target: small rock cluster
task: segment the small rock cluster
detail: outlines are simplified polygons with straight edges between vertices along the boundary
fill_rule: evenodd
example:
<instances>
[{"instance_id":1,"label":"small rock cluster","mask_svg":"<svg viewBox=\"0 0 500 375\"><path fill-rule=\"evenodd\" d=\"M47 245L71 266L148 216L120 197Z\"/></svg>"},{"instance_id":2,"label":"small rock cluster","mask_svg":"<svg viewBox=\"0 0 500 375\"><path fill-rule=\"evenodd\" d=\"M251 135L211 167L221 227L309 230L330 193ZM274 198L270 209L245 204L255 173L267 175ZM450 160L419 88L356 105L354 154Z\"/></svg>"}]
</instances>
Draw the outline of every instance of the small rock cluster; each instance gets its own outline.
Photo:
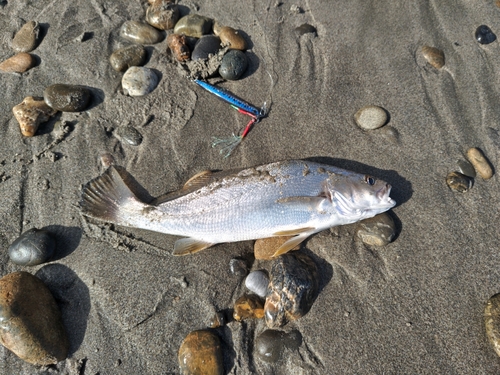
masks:
<instances>
[{"instance_id":1,"label":"small rock cluster","mask_svg":"<svg viewBox=\"0 0 500 375\"><path fill-rule=\"evenodd\" d=\"M35 57L29 53L35 49L40 44L40 29L39 24L35 21L27 21L15 35L12 41L12 48L18 53L0 63L0 71L8 73L23 73L34 67L36 63Z\"/></svg>"},{"instance_id":2,"label":"small rock cluster","mask_svg":"<svg viewBox=\"0 0 500 375\"><path fill-rule=\"evenodd\" d=\"M480 176L484 180L490 179L493 175L493 167L482 151L478 148L469 148L466 153L466 157L468 161L462 160L458 162L459 171L454 171L449 173L446 178L446 182L449 188L453 191L462 193L466 192L472 188L476 174Z\"/></svg>"}]
</instances>

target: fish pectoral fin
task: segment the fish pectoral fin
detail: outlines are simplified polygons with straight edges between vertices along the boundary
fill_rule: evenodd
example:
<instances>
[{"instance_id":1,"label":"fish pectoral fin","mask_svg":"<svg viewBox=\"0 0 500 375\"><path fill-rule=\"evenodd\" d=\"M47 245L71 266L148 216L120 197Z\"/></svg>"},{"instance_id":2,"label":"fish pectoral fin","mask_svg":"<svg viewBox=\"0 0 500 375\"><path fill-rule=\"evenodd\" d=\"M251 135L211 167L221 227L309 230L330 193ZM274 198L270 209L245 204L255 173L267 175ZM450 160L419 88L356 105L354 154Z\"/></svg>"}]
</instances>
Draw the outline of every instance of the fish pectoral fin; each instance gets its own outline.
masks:
<instances>
[{"instance_id":1,"label":"fish pectoral fin","mask_svg":"<svg viewBox=\"0 0 500 375\"><path fill-rule=\"evenodd\" d=\"M196 189L204 186L210 182L211 182L213 173L211 170L207 170L200 172L191 177L183 186L183 190L187 190Z\"/></svg>"},{"instance_id":2,"label":"fish pectoral fin","mask_svg":"<svg viewBox=\"0 0 500 375\"><path fill-rule=\"evenodd\" d=\"M188 237L189 238L184 238L180 239L175 242L174 247L173 255L178 256L186 255L198 252L214 245L214 243L205 242L203 241Z\"/></svg>"},{"instance_id":3,"label":"fish pectoral fin","mask_svg":"<svg viewBox=\"0 0 500 375\"><path fill-rule=\"evenodd\" d=\"M313 231L308 231L300 234L291 238L288 240L276 250L272 257L274 258L286 253L294 248L304 241L309 236L315 232Z\"/></svg>"}]
</instances>

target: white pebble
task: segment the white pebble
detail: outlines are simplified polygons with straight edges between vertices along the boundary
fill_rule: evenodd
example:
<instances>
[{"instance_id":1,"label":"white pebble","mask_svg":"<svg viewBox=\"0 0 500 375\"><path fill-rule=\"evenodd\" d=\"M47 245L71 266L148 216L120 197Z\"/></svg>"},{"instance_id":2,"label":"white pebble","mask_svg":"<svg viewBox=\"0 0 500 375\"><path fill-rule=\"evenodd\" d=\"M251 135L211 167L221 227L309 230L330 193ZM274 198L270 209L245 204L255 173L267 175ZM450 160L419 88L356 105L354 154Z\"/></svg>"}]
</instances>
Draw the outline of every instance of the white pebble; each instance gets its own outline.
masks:
<instances>
[{"instance_id":1,"label":"white pebble","mask_svg":"<svg viewBox=\"0 0 500 375\"><path fill-rule=\"evenodd\" d=\"M354 115L356 122L358 126L365 130L371 130L379 128L386 124L388 119L387 112L382 108L378 106L370 105L362 108Z\"/></svg>"},{"instance_id":2,"label":"white pebble","mask_svg":"<svg viewBox=\"0 0 500 375\"><path fill-rule=\"evenodd\" d=\"M253 271L246 277L245 281L245 285L247 289L261 297L265 298L267 294L269 282L269 279L266 273L262 271Z\"/></svg>"},{"instance_id":3,"label":"white pebble","mask_svg":"<svg viewBox=\"0 0 500 375\"><path fill-rule=\"evenodd\" d=\"M137 67L135 66L128 69L123 76L122 81L122 86L125 93L131 96L143 96L149 93L155 89L158 83L158 78L154 71L148 68L144 67Z\"/></svg>"}]
</instances>

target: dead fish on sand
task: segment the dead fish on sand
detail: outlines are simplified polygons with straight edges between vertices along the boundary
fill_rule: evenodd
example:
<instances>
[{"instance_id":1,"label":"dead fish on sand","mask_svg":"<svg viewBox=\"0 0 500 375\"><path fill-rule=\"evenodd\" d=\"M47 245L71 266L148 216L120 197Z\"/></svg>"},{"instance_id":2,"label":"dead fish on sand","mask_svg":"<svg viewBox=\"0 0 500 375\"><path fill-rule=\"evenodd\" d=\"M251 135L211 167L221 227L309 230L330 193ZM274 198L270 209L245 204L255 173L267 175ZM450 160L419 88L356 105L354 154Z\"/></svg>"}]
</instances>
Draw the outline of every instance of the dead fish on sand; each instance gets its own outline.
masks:
<instances>
[{"instance_id":1,"label":"dead fish on sand","mask_svg":"<svg viewBox=\"0 0 500 375\"><path fill-rule=\"evenodd\" d=\"M122 226L138 228L186 237L175 241L173 255L183 255L197 252L219 243L240 241L279 236L294 236L278 248L274 256L278 256L292 249L311 235L334 226L352 223L375 216L392 208L396 203L390 196L391 186L387 183L369 176L326 165L300 160L291 160L224 172L202 172L190 179L181 190L151 204L140 201L127 186L116 169L112 166L101 176L89 182L84 189L80 203L83 215Z\"/></svg>"}]
</instances>

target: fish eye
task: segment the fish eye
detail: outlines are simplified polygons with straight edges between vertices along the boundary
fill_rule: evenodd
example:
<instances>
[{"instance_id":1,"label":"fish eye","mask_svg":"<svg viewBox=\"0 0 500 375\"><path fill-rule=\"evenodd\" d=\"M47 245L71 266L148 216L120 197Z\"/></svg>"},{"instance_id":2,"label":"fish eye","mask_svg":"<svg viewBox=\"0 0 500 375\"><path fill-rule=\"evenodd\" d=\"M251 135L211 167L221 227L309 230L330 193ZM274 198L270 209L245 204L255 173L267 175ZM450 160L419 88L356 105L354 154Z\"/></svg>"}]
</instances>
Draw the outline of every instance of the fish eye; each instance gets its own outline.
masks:
<instances>
[{"instance_id":1,"label":"fish eye","mask_svg":"<svg viewBox=\"0 0 500 375\"><path fill-rule=\"evenodd\" d=\"M365 181L368 185L373 186L375 183L375 179L373 177L366 175L365 176Z\"/></svg>"}]
</instances>

